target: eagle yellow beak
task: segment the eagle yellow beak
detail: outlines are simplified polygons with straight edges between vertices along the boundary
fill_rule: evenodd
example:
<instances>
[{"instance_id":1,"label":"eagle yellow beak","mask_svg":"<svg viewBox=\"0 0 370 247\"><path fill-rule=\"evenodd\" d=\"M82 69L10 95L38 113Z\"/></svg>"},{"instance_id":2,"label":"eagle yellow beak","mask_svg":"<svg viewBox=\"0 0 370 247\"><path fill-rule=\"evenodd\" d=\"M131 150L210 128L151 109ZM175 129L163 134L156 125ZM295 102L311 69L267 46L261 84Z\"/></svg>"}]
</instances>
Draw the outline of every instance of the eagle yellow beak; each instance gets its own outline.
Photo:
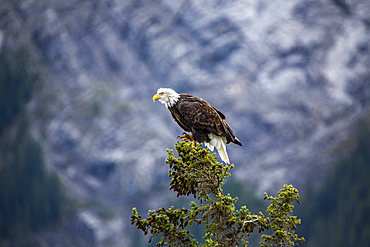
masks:
<instances>
[{"instance_id":1,"label":"eagle yellow beak","mask_svg":"<svg viewBox=\"0 0 370 247\"><path fill-rule=\"evenodd\" d=\"M153 102L158 99L161 98L161 95L157 94L156 93L153 97Z\"/></svg>"}]
</instances>

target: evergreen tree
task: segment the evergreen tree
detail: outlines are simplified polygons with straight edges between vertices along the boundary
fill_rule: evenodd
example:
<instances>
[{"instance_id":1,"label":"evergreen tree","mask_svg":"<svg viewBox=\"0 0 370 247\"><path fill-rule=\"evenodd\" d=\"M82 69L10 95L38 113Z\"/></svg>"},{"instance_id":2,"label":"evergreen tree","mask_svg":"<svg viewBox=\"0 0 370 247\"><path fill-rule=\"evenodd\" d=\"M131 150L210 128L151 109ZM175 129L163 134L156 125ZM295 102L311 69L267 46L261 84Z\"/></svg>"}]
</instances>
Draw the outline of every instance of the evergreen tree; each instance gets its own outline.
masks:
<instances>
[{"instance_id":1,"label":"evergreen tree","mask_svg":"<svg viewBox=\"0 0 370 247\"><path fill-rule=\"evenodd\" d=\"M149 243L157 235L162 235L161 239L156 246L235 246L248 246L247 236L257 229L260 233L267 229L272 229L272 235L263 234L261 246L292 246L299 242L303 242L305 238L299 238L295 233L296 225L300 224L300 220L295 216L291 216L293 209L292 201L299 201L298 190L290 185L285 185L278 193L278 197L269 196L265 193L265 199L272 201L267 209L268 218L261 212L253 215L244 205L239 209L234 208L238 198L232 198L230 194L224 195L221 186L230 175L229 171L235 166L228 166L217 162L214 154L210 154L209 150L202 148L199 144L194 148L186 141L176 141L175 146L179 158L174 158L172 150L167 150L168 154L166 161L169 166L169 176L171 180L169 189L175 191L178 196L193 196L198 199L200 203L191 202L190 209L161 208L157 210L149 210L148 217L144 220L134 207L130 223L135 225L146 234L150 233ZM199 243L187 229L194 224L203 225L205 233L204 238L204 243Z\"/></svg>"}]
</instances>

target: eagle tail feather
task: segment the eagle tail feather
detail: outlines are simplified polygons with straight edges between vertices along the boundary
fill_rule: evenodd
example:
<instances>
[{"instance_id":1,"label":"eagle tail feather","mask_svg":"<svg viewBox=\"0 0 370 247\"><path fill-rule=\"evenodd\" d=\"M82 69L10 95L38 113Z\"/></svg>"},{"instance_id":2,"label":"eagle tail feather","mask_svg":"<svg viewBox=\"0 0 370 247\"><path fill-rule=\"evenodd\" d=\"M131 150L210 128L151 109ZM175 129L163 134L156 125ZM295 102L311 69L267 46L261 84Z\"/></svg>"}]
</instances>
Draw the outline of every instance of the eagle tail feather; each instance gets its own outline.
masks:
<instances>
[{"instance_id":1,"label":"eagle tail feather","mask_svg":"<svg viewBox=\"0 0 370 247\"><path fill-rule=\"evenodd\" d=\"M235 137L234 139L234 143L240 146L243 146L239 139Z\"/></svg>"},{"instance_id":2,"label":"eagle tail feather","mask_svg":"<svg viewBox=\"0 0 370 247\"><path fill-rule=\"evenodd\" d=\"M227 164L230 164L228 156L226 149L226 138L224 137L217 136L212 133L210 133L209 136L210 141L209 142L205 142L206 147L208 147L212 152L216 146L216 150L217 149L222 161L223 161Z\"/></svg>"},{"instance_id":3,"label":"eagle tail feather","mask_svg":"<svg viewBox=\"0 0 370 247\"><path fill-rule=\"evenodd\" d=\"M210 143L206 142L205 141L205 146L211 150L212 152L214 149L214 145L213 147Z\"/></svg>"},{"instance_id":4,"label":"eagle tail feather","mask_svg":"<svg viewBox=\"0 0 370 247\"><path fill-rule=\"evenodd\" d=\"M223 161L227 164L230 164L227 152L226 151L226 146L225 144L219 149L217 149L222 161Z\"/></svg>"}]
</instances>

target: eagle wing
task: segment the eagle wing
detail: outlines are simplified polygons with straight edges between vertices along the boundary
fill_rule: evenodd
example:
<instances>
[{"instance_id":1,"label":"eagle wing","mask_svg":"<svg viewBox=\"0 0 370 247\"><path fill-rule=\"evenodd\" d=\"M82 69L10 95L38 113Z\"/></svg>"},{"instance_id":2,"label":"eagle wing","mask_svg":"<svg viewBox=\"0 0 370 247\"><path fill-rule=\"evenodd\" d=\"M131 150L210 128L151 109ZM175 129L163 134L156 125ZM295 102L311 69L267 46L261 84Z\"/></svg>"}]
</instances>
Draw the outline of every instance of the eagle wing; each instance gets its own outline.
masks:
<instances>
[{"instance_id":1,"label":"eagle wing","mask_svg":"<svg viewBox=\"0 0 370 247\"><path fill-rule=\"evenodd\" d=\"M219 111L207 102L202 99L186 94L181 94L181 99L178 103L178 109L183 118L191 124L194 129L205 129L218 136L222 136L227 137L228 141L233 141L234 135L231 129L228 125L224 120L225 116Z\"/></svg>"}]
</instances>

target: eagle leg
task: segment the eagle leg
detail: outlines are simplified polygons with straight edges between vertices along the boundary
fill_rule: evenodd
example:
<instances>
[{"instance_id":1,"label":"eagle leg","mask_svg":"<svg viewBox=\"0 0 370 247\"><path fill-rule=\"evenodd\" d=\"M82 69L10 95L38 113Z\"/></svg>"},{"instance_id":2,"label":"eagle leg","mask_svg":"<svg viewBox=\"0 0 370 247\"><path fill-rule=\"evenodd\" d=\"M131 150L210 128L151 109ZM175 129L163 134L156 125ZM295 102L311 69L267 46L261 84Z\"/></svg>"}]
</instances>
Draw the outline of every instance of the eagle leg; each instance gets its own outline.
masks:
<instances>
[{"instance_id":1,"label":"eagle leg","mask_svg":"<svg viewBox=\"0 0 370 247\"><path fill-rule=\"evenodd\" d=\"M192 139L193 136L186 133L183 133L183 135L178 137L178 138L186 140L189 140L193 142L195 141Z\"/></svg>"}]
</instances>

